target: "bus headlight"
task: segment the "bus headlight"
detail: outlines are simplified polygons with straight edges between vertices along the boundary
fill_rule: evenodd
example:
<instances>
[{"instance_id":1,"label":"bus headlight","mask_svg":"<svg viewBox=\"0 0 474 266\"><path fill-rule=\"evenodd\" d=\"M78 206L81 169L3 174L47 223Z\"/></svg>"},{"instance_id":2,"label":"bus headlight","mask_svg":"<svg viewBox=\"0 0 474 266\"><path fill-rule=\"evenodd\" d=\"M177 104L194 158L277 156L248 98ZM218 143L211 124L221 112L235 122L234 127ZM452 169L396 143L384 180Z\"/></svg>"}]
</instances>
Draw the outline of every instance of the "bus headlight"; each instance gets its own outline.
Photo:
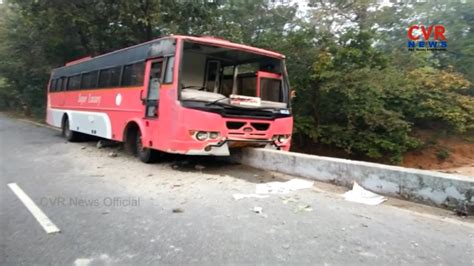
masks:
<instances>
[{"instance_id":1,"label":"bus headlight","mask_svg":"<svg viewBox=\"0 0 474 266\"><path fill-rule=\"evenodd\" d=\"M209 136L211 140L212 139L217 139L219 136L219 132L210 132Z\"/></svg>"},{"instance_id":2,"label":"bus headlight","mask_svg":"<svg viewBox=\"0 0 474 266\"><path fill-rule=\"evenodd\" d=\"M290 135L274 135L272 138L273 141L276 142L283 143L285 142L289 139Z\"/></svg>"},{"instance_id":3,"label":"bus headlight","mask_svg":"<svg viewBox=\"0 0 474 266\"><path fill-rule=\"evenodd\" d=\"M207 139L208 138L208 134L207 132L199 131L200 132L196 133L196 139L200 141L203 141Z\"/></svg>"},{"instance_id":4,"label":"bus headlight","mask_svg":"<svg viewBox=\"0 0 474 266\"><path fill-rule=\"evenodd\" d=\"M286 141L288 139L286 135L281 135L279 136L278 137L278 141L282 143Z\"/></svg>"}]
</instances>

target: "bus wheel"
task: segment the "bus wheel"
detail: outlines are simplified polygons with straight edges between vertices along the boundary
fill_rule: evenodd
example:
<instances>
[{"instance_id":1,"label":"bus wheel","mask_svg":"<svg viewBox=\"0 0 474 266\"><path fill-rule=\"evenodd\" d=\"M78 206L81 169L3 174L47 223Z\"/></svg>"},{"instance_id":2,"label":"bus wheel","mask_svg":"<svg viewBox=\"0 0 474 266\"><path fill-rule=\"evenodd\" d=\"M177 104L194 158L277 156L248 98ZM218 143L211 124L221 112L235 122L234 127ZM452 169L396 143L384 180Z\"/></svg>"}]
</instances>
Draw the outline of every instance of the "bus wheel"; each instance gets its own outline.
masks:
<instances>
[{"instance_id":1,"label":"bus wheel","mask_svg":"<svg viewBox=\"0 0 474 266\"><path fill-rule=\"evenodd\" d=\"M136 135L136 146L135 144L136 150L136 154L141 161L145 163L151 163L156 161L158 157L158 151L149 148L143 147L142 136L140 131L138 129L138 131Z\"/></svg>"},{"instance_id":2,"label":"bus wheel","mask_svg":"<svg viewBox=\"0 0 474 266\"><path fill-rule=\"evenodd\" d=\"M70 128L68 117L66 116L64 119L62 130L62 134L65 138L67 140L71 142L75 142L80 140L81 137L79 132L73 131Z\"/></svg>"}]
</instances>

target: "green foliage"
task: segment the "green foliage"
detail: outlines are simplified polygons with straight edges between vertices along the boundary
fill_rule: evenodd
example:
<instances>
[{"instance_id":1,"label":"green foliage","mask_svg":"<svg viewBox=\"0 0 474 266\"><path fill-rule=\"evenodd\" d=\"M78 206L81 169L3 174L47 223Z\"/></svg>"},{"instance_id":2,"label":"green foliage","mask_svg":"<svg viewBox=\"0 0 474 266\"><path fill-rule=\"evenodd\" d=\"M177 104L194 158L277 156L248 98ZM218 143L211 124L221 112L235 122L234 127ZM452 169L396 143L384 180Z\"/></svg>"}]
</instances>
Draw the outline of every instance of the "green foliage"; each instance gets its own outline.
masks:
<instances>
[{"instance_id":1,"label":"green foliage","mask_svg":"<svg viewBox=\"0 0 474 266\"><path fill-rule=\"evenodd\" d=\"M321 52L313 64L313 73L312 77L318 85L320 102L318 113L319 118L316 126L318 134L313 134L314 130L306 125L304 129L313 140L341 148L350 153L360 153L372 158L387 158L395 162L399 161L404 152L417 146L417 141L409 136L411 129L411 122L405 120L403 113L395 111L386 104L385 97L387 83L392 86L398 87L404 84L397 82L388 83L387 78L393 77L393 69L386 67L387 58L371 47L370 42L370 36L366 33L357 34L353 32L348 32L341 37L342 45L334 46L327 51Z\"/></svg>"},{"instance_id":2,"label":"green foliage","mask_svg":"<svg viewBox=\"0 0 474 266\"><path fill-rule=\"evenodd\" d=\"M436 155L437 159L441 161L445 161L448 157L449 159L450 154L449 150L445 149L441 149L443 150L438 150L436 153Z\"/></svg>"}]
</instances>

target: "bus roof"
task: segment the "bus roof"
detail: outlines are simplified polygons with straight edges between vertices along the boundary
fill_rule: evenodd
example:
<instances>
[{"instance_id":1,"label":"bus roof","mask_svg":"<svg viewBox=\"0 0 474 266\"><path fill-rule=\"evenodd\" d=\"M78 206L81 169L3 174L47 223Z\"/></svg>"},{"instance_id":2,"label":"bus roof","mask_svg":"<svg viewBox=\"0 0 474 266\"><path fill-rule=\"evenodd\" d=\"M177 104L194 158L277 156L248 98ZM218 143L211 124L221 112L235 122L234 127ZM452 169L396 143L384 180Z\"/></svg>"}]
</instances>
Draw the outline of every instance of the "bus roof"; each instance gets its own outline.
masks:
<instances>
[{"instance_id":1,"label":"bus roof","mask_svg":"<svg viewBox=\"0 0 474 266\"><path fill-rule=\"evenodd\" d=\"M271 57L283 59L284 55L271 51L235 43L219 38L208 36L203 36L199 37L195 36L175 35L152 40L138 45L132 46L94 57L80 59L68 63L64 66L52 70L52 79L79 74L85 72L108 68L116 66L130 64L148 59L148 58L173 55L175 51L174 47L177 39L181 39L187 41L216 46L226 47L232 49L240 50Z\"/></svg>"}]
</instances>

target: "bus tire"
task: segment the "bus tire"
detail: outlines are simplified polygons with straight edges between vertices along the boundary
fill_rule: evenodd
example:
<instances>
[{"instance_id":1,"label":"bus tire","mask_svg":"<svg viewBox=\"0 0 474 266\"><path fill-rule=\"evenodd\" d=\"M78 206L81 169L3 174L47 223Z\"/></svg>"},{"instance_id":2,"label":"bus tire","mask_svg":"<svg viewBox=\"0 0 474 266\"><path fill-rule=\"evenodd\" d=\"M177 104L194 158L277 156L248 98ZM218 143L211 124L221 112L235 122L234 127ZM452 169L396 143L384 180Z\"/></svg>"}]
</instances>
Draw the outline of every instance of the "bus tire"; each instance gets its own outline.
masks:
<instances>
[{"instance_id":1,"label":"bus tire","mask_svg":"<svg viewBox=\"0 0 474 266\"><path fill-rule=\"evenodd\" d=\"M152 163L157 161L159 155L158 151L149 148L143 147L142 138L142 136L140 130L138 130L136 136L136 143L135 141L136 153L137 157L143 162L149 164L147 163Z\"/></svg>"},{"instance_id":2,"label":"bus tire","mask_svg":"<svg viewBox=\"0 0 474 266\"><path fill-rule=\"evenodd\" d=\"M62 127L62 134L65 139L70 142L76 142L81 140L81 134L78 132L71 130L70 127L69 121L67 116L65 116L63 120Z\"/></svg>"}]
</instances>

